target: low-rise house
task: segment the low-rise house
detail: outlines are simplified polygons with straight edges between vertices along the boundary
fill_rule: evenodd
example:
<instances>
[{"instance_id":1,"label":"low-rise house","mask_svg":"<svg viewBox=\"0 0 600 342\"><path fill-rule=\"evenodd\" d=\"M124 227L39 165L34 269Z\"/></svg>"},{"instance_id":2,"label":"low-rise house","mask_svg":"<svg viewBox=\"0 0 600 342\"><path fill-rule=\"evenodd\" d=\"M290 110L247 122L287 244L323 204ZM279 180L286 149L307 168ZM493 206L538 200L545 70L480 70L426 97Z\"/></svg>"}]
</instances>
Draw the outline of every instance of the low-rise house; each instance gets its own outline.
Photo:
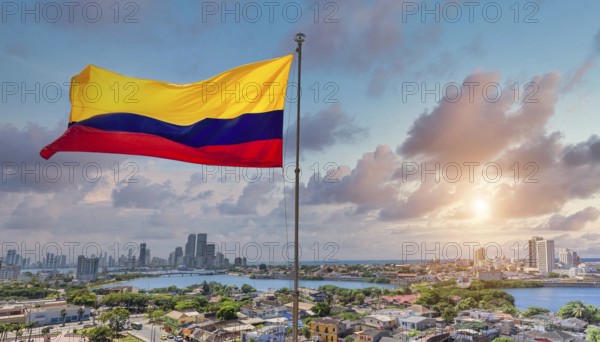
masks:
<instances>
[{"instance_id":1,"label":"low-rise house","mask_svg":"<svg viewBox=\"0 0 600 342\"><path fill-rule=\"evenodd\" d=\"M396 319L387 315L376 314L374 315L369 315L362 318L361 321L366 324L379 329L392 329L398 325Z\"/></svg>"},{"instance_id":2,"label":"low-rise house","mask_svg":"<svg viewBox=\"0 0 600 342\"><path fill-rule=\"evenodd\" d=\"M422 331L432 327L436 327L436 320L432 318L420 316L410 316L405 318L398 318L399 328L406 330L417 330Z\"/></svg>"},{"instance_id":3,"label":"low-rise house","mask_svg":"<svg viewBox=\"0 0 600 342\"><path fill-rule=\"evenodd\" d=\"M477 279L482 280L502 280L503 278L503 273L500 271L477 271L476 274Z\"/></svg>"},{"instance_id":4,"label":"low-rise house","mask_svg":"<svg viewBox=\"0 0 600 342\"><path fill-rule=\"evenodd\" d=\"M280 325L278 326L267 326L262 328L255 331L249 332L242 335L242 342L248 342L252 341L261 342L284 342L285 338L286 326Z\"/></svg>"},{"instance_id":5,"label":"low-rise house","mask_svg":"<svg viewBox=\"0 0 600 342\"><path fill-rule=\"evenodd\" d=\"M23 323L27 322L27 310L21 306L20 308L4 308L0 309L0 324L15 323Z\"/></svg>"},{"instance_id":6,"label":"low-rise house","mask_svg":"<svg viewBox=\"0 0 600 342\"><path fill-rule=\"evenodd\" d=\"M187 312L182 312L174 310L166 314L164 318L165 331L170 332L174 332L176 333L186 325L193 323L199 323L204 322L205 319L204 314L201 314L195 311Z\"/></svg>"},{"instance_id":7,"label":"low-rise house","mask_svg":"<svg viewBox=\"0 0 600 342\"><path fill-rule=\"evenodd\" d=\"M298 304L299 314L302 319L302 317L311 316L315 316L315 313L311 311L312 307L316 304L312 303L302 302L298 302ZM293 303L291 302L284 305L287 309L288 314L292 314L293 310Z\"/></svg>"},{"instance_id":8,"label":"low-rise house","mask_svg":"<svg viewBox=\"0 0 600 342\"><path fill-rule=\"evenodd\" d=\"M381 301L389 305L410 305L414 304L419 297L419 294L410 294L408 295L386 296L381 296Z\"/></svg>"},{"instance_id":9,"label":"low-rise house","mask_svg":"<svg viewBox=\"0 0 600 342\"><path fill-rule=\"evenodd\" d=\"M358 338L358 342L380 342L381 338L385 336L391 336L390 332L386 330L372 329L367 329L367 330L356 332L355 334Z\"/></svg>"},{"instance_id":10,"label":"low-rise house","mask_svg":"<svg viewBox=\"0 0 600 342\"><path fill-rule=\"evenodd\" d=\"M560 329L564 329L576 332L584 332L588 324L587 322L577 318L573 317L571 318L558 320L555 324L556 326L562 328Z\"/></svg>"},{"instance_id":11,"label":"low-rise house","mask_svg":"<svg viewBox=\"0 0 600 342\"><path fill-rule=\"evenodd\" d=\"M429 309L422 305L415 304L406 308L406 310L412 311L418 315L421 316L432 317L437 313L434 311Z\"/></svg>"},{"instance_id":12,"label":"low-rise house","mask_svg":"<svg viewBox=\"0 0 600 342\"><path fill-rule=\"evenodd\" d=\"M51 305L37 308L31 308L28 313L27 322L36 322L38 326L53 324L73 322L89 320L90 316L90 308L71 305L64 305L58 306ZM61 313L64 309L65 314L64 321Z\"/></svg>"},{"instance_id":13,"label":"low-rise house","mask_svg":"<svg viewBox=\"0 0 600 342\"><path fill-rule=\"evenodd\" d=\"M192 324L181 330L190 330L191 332L187 334L186 340L197 342L218 342L234 340L239 338L243 333L252 331L254 328L252 325L244 324L237 320L225 321L208 321Z\"/></svg>"},{"instance_id":14,"label":"low-rise house","mask_svg":"<svg viewBox=\"0 0 600 342\"><path fill-rule=\"evenodd\" d=\"M333 342L337 342L339 336L344 335L346 326L340 319L326 318L319 318L310 322L311 339L314 341Z\"/></svg>"},{"instance_id":15,"label":"low-rise house","mask_svg":"<svg viewBox=\"0 0 600 342\"><path fill-rule=\"evenodd\" d=\"M404 342L407 340L405 336L404 338L402 337L388 336L384 336L380 338L379 342Z\"/></svg>"},{"instance_id":16,"label":"low-rise house","mask_svg":"<svg viewBox=\"0 0 600 342\"><path fill-rule=\"evenodd\" d=\"M139 293L139 289L137 287L131 286L116 286L114 287L100 288L98 292L99 294L104 295L110 294L113 293Z\"/></svg>"},{"instance_id":17,"label":"low-rise house","mask_svg":"<svg viewBox=\"0 0 600 342\"><path fill-rule=\"evenodd\" d=\"M524 333L523 339L526 341L555 342L585 342L585 339L578 337L566 332L558 330L546 332L547 331L528 331Z\"/></svg>"}]
</instances>

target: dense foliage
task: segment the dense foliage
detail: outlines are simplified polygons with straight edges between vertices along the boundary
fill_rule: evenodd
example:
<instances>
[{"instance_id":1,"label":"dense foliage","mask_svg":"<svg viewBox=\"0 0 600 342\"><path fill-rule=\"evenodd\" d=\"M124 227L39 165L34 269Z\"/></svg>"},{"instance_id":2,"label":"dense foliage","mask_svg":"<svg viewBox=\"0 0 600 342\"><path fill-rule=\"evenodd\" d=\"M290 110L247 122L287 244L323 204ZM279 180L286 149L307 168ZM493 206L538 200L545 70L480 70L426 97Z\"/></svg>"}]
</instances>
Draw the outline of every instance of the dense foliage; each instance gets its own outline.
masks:
<instances>
[{"instance_id":1,"label":"dense foliage","mask_svg":"<svg viewBox=\"0 0 600 342\"><path fill-rule=\"evenodd\" d=\"M589 323L595 323L600 322L600 308L593 305L587 305L578 299L577 301L571 301L561 307L557 313L561 318L569 318L574 317L585 321Z\"/></svg>"},{"instance_id":2,"label":"dense foliage","mask_svg":"<svg viewBox=\"0 0 600 342\"><path fill-rule=\"evenodd\" d=\"M0 285L0 299L5 300L9 300L42 299L47 297L51 295L57 295L59 291L48 289L46 284L42 282L29 282L27 283L15 282L13 283Z\"/></svg>"}]
</instances>

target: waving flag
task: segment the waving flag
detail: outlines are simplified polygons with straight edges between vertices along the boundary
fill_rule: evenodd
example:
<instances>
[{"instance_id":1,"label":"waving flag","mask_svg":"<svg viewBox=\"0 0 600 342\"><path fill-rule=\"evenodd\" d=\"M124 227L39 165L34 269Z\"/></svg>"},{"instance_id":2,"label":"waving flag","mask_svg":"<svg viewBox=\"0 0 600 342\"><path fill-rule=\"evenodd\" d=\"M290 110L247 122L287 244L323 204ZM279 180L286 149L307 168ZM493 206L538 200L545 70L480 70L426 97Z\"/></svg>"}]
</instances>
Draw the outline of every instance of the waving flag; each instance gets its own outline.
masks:
<instances>
[{"instance_id":1,"label":"waving flag","mask_svg":"<svg viewBox=\"0 0 600 342\"><path fill-rule=\"evenodd\" d=\"M72 78L70 93L72 106L68 129L58 139L42 149L40 155L46 159L61 151L96 152L141 155L212 165L258 167L282 167L282 147L283 113L287 81L293 55L278 58L237 67L206 80L190 84L177 84L128 77L91 65Z\"/></svg>"}]
</instances>

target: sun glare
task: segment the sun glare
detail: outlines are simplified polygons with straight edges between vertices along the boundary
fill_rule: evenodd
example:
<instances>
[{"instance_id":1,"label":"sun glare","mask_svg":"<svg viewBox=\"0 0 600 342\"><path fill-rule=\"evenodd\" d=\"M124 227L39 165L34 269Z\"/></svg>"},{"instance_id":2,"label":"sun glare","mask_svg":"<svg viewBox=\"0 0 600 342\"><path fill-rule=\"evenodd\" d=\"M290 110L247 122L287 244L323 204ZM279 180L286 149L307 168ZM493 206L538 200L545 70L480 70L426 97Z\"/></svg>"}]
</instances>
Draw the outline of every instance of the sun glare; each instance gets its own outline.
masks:
<instances>
[{"instance_id":1,"label":"sun glare","mask_svg":"<svg viewBox=\"0 0 600 342\"><path fill-rule=\"evenodd\" d=\"M475 214L480 217L487 216L489 212L489 205L485 200L479 199L475 199L472 204Z\"/></svg>"}]
</instances>

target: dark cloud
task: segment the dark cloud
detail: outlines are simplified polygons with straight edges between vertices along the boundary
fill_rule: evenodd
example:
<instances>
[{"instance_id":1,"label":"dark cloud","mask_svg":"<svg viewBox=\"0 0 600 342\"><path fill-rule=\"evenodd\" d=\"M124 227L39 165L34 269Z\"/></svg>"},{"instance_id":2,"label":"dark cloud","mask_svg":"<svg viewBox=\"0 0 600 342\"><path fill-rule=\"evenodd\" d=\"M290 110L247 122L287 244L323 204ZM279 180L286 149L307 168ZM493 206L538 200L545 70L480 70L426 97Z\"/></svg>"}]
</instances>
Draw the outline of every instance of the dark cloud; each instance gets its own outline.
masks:
<instances>
[{"instance_id":1,"label":"dark cloud","mask_svg":"<svg viewBox=\"0 0 600 342\"><path fill-rule=\"evenodd\" d=\"M8 220L4 225L5 228L24 231L46 229L52 227L56 220L50 215L44 206L40 201L36 201L33 196L29 195L24 198L16 207L12 212Z\"/></svg>"},{"instance_id":2,"label":"dark cloud","mask_svg":"<svg viewBox=\"0 0 600 342\"><path fill-rule=\"evenodd\" d=\"M389 146L381 145L373 152L365 153L352 170L347 167L341 167L336 170L332 170L325 178L319 177L313 177L302 191L303 201L308 204L335 203L351 203L357 205L357 212L364 212L378 208L396 199L397 193L396 186L390 182L394 170L398 164L398 160Z\"/></svg>"},{"instance_id":3,"label":"dark cloud","mask_svg":"<svg viewBox=\"0 0 600 342\"><path fill-rule=\"evenodd\" d=\"M590 163L600 163L600 139L597 135L593 135L585 142L580 143L573 145L567 146L562 160L566 167L576 167Z\"/></svg>"},{"instance_id":4,"label":"dark cloud","mask_svg":"<svg viewBox=\"0 0 600 342\"><path fill-rule=\"evenodd\" d=\"M547 230L570 231L578 231L583 229L587 223L596 221L600 216L600 211L596 208L592 207L588 207L584 209L573 214L568 216L564 216L560 214L556 214L551 216L549 220L539 228Z\"/></svg>"},{"instance_id":5,"label":"dark cloud","mask_svg":"<svg viewBox=\"0 0 600 342\"><path fill-rule=\"evenodd\" d=\"M422 60L426 51L436 48L441 34L440 25L420 25L416 31L406 36L403 21L403 1L383 1L367 2L356 0L339 2L305 1L307 7L319 6L320 10L317 20L312 16L307 16L298 22L290 31L290 35L280 42L281 53L289 51L289 37L300 30L307 35L307 43L303 48L306 52L302 59L310 68L339 69L355 73L368 79L365 91L368 95L380 96L388 89L388 85L393 78L402 75L409 67ZM429 44L420 44L425 40Z\"/></svg>"},{"instance_id":6,"label":"dark cloud","mask_svg":"<svg viewBox=\"0 0 600 342\"><path fill-rule=\"evenodd\" d=\"M0 158L1 162L0 175L0 191L14 193L49 193L70 192L79 198L83 198L86 194L105 182L122 180L114 173L124 169L123 161L129 157L121 155L90 153L59 153L47 161L40 157L39 153L42 148L62 134L66 126L62 124L50 129L29 122L25 127L21 128L10 125L0 125Z\"/></svg>"},{"instance_id":7,"label":"dark cloud","mask_svg":"<svg viewBox=\"0 0 600 342\"><path fill-rule=\"evenodd\" d=\"M301 146L302 150L322 151L336 144L343 143L351 143L363 138L367 135L367 129L359 126L355 124L353 119L347 114L339 104L335 104L313 114L306 114L301 119ZM296 137L296 122L288 130L287 141L295 141ZM295 145L289 144L288 148Z\"/></svg>"},{"instance_id":8,"label":"dark cloud","mask_svg":"<svg viewBox=\"0 0 600 342\"><path fill-rule=\"evenodd\" d=\"M569 201L573 199L588 199L600 190L600 170L598 166L598 156L593 152L600 148L597 137L593 136L585 142L577 144L562 146L560 134L554 133L547 135L541 135L518 147L510 150L505 155L503 161L504 169L509 170L510 165L517 165L520 171L516 180L500 186L494 197L494 206L497 214L501 217L525 217L545 215L558 212ZM512 170L511 178L515 176Z\"/></svg>"},{"instance_id":9,"label":"dark cloud","mask_svg":"<svg viewBox=\"0 0 600 342\"><path fill-rule=\"evenodd\" d=\"M124 183L112 191L113 206L117 208L132 208L155 209L159 209L169 201L175 198L176 196L169 180L161 184L153 183L149 180L139 175L136 182Z\"/></svg>"},{"instance_id":10,"label":"dark cloud","mask_svg":"<svg viewBox=\"0 0 600 342\"><path fill-rule=\"evenodd\" d=\"M560 77L557 73L546 74L542 77L535 77L532 81L537 90L532 97L533 101L523 103L516 112L510 112L515 99L505 94L497 101L490 101L491 95L484 95L483 89L488 84L499 84L500 75L496 73L480 73L469 75L463 83L460 97L455 102L442 100L432 112L420 115L409 130L408 137L396 151L406 157L415 157L422 156L428 159L443 162L488 161L493 160L500 155L503 150L512 145L521 143L542 132L548 120L553 113L557 94L557 88Z\"/></svg>"}]
</instances>

